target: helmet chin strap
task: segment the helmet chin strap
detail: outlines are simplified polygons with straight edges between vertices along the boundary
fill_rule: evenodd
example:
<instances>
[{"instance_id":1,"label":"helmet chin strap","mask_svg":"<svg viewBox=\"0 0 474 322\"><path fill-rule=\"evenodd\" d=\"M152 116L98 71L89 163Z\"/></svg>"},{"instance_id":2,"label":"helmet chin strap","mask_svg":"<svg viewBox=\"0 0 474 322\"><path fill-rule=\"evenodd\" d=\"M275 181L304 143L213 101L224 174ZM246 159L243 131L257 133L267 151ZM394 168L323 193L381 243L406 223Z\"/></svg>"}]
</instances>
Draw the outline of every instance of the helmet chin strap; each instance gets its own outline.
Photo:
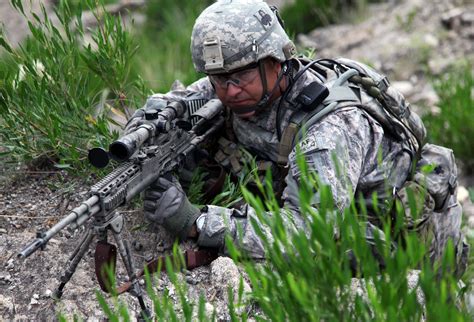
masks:
<instances>
[{"instance_id":1,"label":"helmet chin strap","mask_svg":"<svg viewBox=\"0 0 474 322\"><path fill-rule=\"evenodd\" d=\"M245 114L259 110L265 108L268 104L270 99L278 88L281 81L287 70L287 65L285 64L282 65L282 68L278 75L278 77L271 91L269 92L266 91L267 87L267 82L264 64L261 60L258 63L259 72L262 84L263 91L262 92L262 96L259 102L255 105L238 109L238 111L232 111L236 114L239 115Z\"/></svg>"}]
</instances>

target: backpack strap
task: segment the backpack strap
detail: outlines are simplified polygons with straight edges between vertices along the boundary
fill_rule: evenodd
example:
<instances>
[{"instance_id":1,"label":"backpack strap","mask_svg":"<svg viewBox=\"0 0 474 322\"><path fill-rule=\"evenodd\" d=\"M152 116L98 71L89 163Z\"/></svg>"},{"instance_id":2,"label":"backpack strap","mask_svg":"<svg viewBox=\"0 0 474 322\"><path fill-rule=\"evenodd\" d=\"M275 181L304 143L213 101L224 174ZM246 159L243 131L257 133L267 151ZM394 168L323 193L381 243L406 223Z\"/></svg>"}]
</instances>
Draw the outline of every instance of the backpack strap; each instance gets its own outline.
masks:
<instances>
[{"instance_id":1,"label":"backpack strap","mask_svg":"<svg viewBox=\"0 0 474 322\"><path fill-rule=\"evenodd\" d=\"M358 75L358 71L354 69L349 69L341 75L338 78L329 89L329 93L327 96L317 107L310 111L304 108L301 108L292 115L290 119L289 124L283 131L279 146L279 150L277 162L280 166L286 166L288 162L288 157L295 144L294 143L300 141L305 130L318 122L328 114L336 109L343 102L351 102L360 103L360 97L348 86L342 86L347 80L355 75Z\"/></svg>"}]
</instances>

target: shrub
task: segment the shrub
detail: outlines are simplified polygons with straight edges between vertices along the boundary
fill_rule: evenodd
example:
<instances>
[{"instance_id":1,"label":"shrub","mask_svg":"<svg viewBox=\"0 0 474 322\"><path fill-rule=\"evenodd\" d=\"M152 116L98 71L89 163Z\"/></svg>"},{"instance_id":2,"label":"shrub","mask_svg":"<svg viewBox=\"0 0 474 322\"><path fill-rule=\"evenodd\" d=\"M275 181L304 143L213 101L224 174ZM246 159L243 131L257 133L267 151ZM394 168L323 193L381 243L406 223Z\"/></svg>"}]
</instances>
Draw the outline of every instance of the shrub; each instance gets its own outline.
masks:
<instances>
[{"instance_id":1,"label":"shrub","mask_svg":"<svg viewBox=\"0 0 474 322\"><path fill-rule=\"evenodd\" d=\"M152 88L157 92L167 92L173 81L177 79L181 81L185 84L189 84L197 79L199 76L195 71L192 63L190 49L190 37L195 20L199 14L205 7L214 1L208 0L203 1L183 0L176 1L172 0L160 0L158 1L149 1L145 7L146 20L145 24L140 29L136 30L139 45L139 49L135 62L134 68L137 74L142 76L148 87Z\"/></svg>"},{"instance_id":2,"label":"shrub","mask_svg":"<svg viewBox=\"0 0 474 322\"><path fill-rule=\"evenodd\" d=\"M414 235L406 235L405 245L394 250L389 246L397 232L388 219L384 226L385 243L375 235L375 247L385 262L386 268L381 271L365 238L364 206L356 207L354 203L341 216L336 213L330 189L321 184L314 174L304 169L299 196L303 215L307 222L309 233L300 231L288 231L284 225L279 206L271 188L270 175L265 185L255 178L263 198L257 197L243 188L244 197L256 211L259 224L254 219L251 223L263 241L267 255L266 263L257 263L247 258L227 239L227 244L233 258L243 265L252 286L252 293L242 296L243 288L229 292L229 315L233 321L252 319L263 321L354 321L415 321L425 319L431 321L469 321L468 314L456 306L459 289L457 283L446 268L452 265L452 248L449 248L439 267L444 268L439 275L427 260L427 250ZM166 289L158 295L151 286L151 280L147 276L147 289L153 303L156 320L197 320L202 321L215 320L215 316L206 316L204 308L205 300L202 296L197 303L188 300L186 287L180 282L179 273L175 273L167 261L168 274L178 293L178 298L173 301ZM365 295L351 289L356 280L352 278L352 272L347 254L348 249L352 249L359 262L357 275L360 285L365 285ZM315 184L319 187L321 204L317 211L309 206ZM420 269L419 279L414 289L408 286L407 274L414 269ZM120 307L116 310L104 309L111 321L125 316ZM334 238L335 226L339 230L338 238ZM250 312L241 308L253 308ZM237 293L238 299L232 298Z\"/></svg>"},{"instance_id":3,"label":"shrub","mask_svg":"<svg viewBox=\"0 0 474 322\"><path fill-rule=\"evenodd\" d=\"M31 37L17 49L12 48L4 36L0 36L0 43L7 53L0 67L3 81L0 88L1 99L0 104L0 135L2 146L10 158L19 161L45 160L63 167L83 167L88 145L106 145L114 135L109 132L106 112L111 109L121 109L126 105L134 105L134 99L143 97L144 88L140 86L139 79L129 80L130 60L136 51L136 47L119 19L106 14L100 16L101 27L93 31L90 44L86 42L85 30L81 22L81 8L74 12L64 1L56 10L59 21L59 26L54 26L43 6L41 17L35 14L28 19L20 1L12 1L13 6L27 18ZM95 1L89 0L87 4L91 10L95 7ZM97 108L100 103L105 111L101 113Z\"/></svg>"},{"instance_id":4,"label":"shrub","mask_svg":"<svg viewBox=\"0 0 474 322\"><path fill-rule=\"evenodd\" d=\"M437 144L446 146L453 149L455 155L458 160L462 161L464 171L469 174L474 173L474 142L472 139L474 136L474 74L472 66L465 66L462 68L457 68L440 79L434 82L434 87L440 98L439 107L439 113L433 113L425 115L423 119L428 131L428 139Z\"/></svg>"},{"instance_id":5,"label":"shrub","mask_svg":"<svg viewBox=\"0 0 474 322\"><path fill-rule=\"evenodd\" d=\"M385 241L375 235L375 248L387 267L381 271L365 238L365 208L362 201L357 207L354 203L340 216L335 210L330 189L320 183L316 176L303 166L300 188L300 208L310 231L289 232L283 225L282 211L271 190L263 187L271 187L269 183L260 186L265 198L260 199L244 190L245 199L257 210L258 219L270 233L262 234L263 228L253 221L253 226L263 241L268 255L267 264L257 266L251 261L245 261L245 268L253 288L252 297L262 311L265 318L274 321L300 320L305 321L336 320L346 321L359 320L394 321L432 320L468 320L467 313L459 310L454 304L459 289L449 270L444 269L440 276L427 259L427 250L415 234L407 234L404 240L405 244L394 249L390 245L402 227L394 227L391 221L381 214L381 219L385 221L383 228ZM351 290L352 276L347 252L350 248L355 254L359 264L357 275L368 291L366 297ZM408 288L407 274L414 269L421 269L417 287L424 292L425 306L417 300L417 290ZM309 206L315 186L319 187L321 202L317 210ZM447 268L452 264L452 247L448 249L439 267ZM234 258L245 259L238 250L228 243ZM397 215L402 222L403 211L398 207ZM334 239L336 226L339 233ZM412 214L416 212L413 204ZM266 209L270 209L270 218Z\"/></svg>"}]
</instances>

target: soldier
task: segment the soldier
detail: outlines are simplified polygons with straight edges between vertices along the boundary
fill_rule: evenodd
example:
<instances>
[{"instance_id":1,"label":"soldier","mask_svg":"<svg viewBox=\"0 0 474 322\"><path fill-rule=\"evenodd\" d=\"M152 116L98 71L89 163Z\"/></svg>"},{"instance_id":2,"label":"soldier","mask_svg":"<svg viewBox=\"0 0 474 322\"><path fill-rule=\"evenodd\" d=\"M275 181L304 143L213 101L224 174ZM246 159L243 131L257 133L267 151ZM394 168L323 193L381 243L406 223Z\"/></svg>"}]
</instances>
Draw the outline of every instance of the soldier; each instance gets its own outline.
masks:
<instances>
[{"instance_id":1,"label":"soldier","mask_svg":"<svg viewBox=\"0 0 474 322\"><path fill-rule=\"evenodd\" d=\"M273 166L275 181L287 171L282 199L286 210L281 213L288 231L306 231L305 219L301 216L298 203L298 188L301 174L296 162L297 146L311 169L317 172L321 181L330 187L338 210L342 213L356 195L364 198L369 210L369 222L367 226L367 240L371 240L381 221L371 207L375 192L382 212L387 200L397 196L402 202L406 199L406 186L420 188L427 179L411 180L410 169L422 151L425 129L417 115L412 113L401 95L393 90L385 79L366 66L349 60L323 60L311 63L295 57L295 47L284 30L276 9L259 0L217 1L203 11L195 23L191 38L192 59L196 70L208 75L186 88L150 97L145 108L152 108L167 100L177 99L196 93L205 99L219 98L227 109L234 142L220 140L224 151L217 159L235 171L239 172L238 153L231 152L236 142L260 160L270 161ZM236 210L210 205L200 209L190 203L177 179L160 178L145 194L144 209L147 218L164 226L167 230L183 239L196 237L198 245L217 248L226 254L224 239L227 234L234 240L235 244L254 258L265 258L265 252L262 243L250 223L250 216L258 220L253 209L247 204ZM461 212L452 192L436 204L431 196L427 196L423 217L414 220L407 210L406 219L408 228L420 230L420 226L427 227L435 236L429 250L433 260L440 257L448 239L452 239L459 259L459 274L464 270L468 250L462 239L460 228ZM143 114L139 109L127 127L128 132L137 125ZM385 102L398 112L397 116L382 112L387 109ZM319 194L315 191L311 206L318 208ZM304 123L307 135L301 136L299 129ZM448 206L457 209L445 216ZM342 173L338 173L338 165L345 165Z\"/></svg>"}]
</instances>

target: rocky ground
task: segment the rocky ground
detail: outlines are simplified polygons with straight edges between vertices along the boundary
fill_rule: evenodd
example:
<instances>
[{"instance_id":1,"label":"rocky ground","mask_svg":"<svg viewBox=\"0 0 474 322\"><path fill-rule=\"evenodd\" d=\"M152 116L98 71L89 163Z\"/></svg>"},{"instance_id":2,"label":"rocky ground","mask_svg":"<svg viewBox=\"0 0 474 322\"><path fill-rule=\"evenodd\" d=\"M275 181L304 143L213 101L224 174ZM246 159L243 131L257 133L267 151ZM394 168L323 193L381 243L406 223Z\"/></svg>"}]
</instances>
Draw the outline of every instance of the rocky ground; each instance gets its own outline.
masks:
<instances>
[{"instance_id":1,"label":"rocky ground","mask_svg":"<svg viewBox=\"0 0 474 322\"><path fill-rule=\"evenodd\" d=\"M22 320L52 320L59 312L69 319L73 318L74 314L92 320L98 320L104 318L95 294L98 287L94 271L94 244L85 255L68 285L60 302L55 302L51 297L58 284L58 278L65 270L69 255L81 239L84 229L71 232L66 229L50 240L45 250L38 252L23 260L17 259L17 254L29 241L33 240L38 229L48 229L87 196L87 184L84 180L72 179L63 172L23 172L9 178L0 190L0 289L0 319L9 320L13 319ZM220 258L209 265L178 274L182 280L189 288L188 298L197 301L201 295L210 300L206 307L210 316L215 308L219 319L228 319L226 310L227 296L226 286L228 282L237 289L240 273L236 265L229 258ZM140 210L128 210L124 209L119 212L126 218L126 228L122 237L131 245L135 263L143 263L147 260L171 251L173 241L157 227L148 227ZM155 281L155 291L160 292L166 288L173 299L178 302L178 293L164 274ZM138 301L128 294L120 296L120 300L126 303L133 318L140 312ZM118 260L117 279L124 283L127 279L122 263ZM191 249L193 244L189 243L183 246ZM152 303L147 299L148 305Z\"/></svg>"},{"instance_id":2,"label":"rocky ground","mask_svg":"<svg viewBox=\"0 0 474 322\"><path fill-rule=\"evenodd\" d=\"M93 264L93 250L88 251L79 265L60 302L54 302L51 295L74 247L79 242L82 231L70 232L65 230L52 239L44 251L40 251L25 260L17 260L16 253L34 237L37 231L52 226L86 197L87 188L95 179L72 178L62 171L28 171L0 164L0 282L0 320L52 320L60 311L70 319L76 314L86 319L101 320L104 316L96 299L97 286ZM470 1L406 0L373 6L367 18L356 24L345 24L318 29L306 35L299 36L298 41L301 45L315 47L317 55L326 57L343 56L367 62L387 73L394 84L403 91L420 112L435 110L438 99L425 74L441 75L447 67L460 59L474 60L474 4ZM229 318L226 308L227 301L226 284L231 283L237 290L239 269L230 259L220 258L209 265L178 275L189 288L188 298L197 300L201 294L207 299L206 311L216 310L218 319L225 320ZM147 225L140 210L123 209L127 227L134 228L123 237L133 246L134 258L138 262L169 251L172 243L165 233ZM4 23L10 39L20 41L26 31L26 25L10 11L8 1L0 1L0 21ZM474 179L462 175L461 182L463 187L459 192L459 199L463 202L467 233L474 235L474 207L469 200L465 187L474 187ZM177 291L164 274L155 281L155 289L159 292L166 288L174 299L178 301ZM126 293L119 298L127 304L133 317L140 313L137 301ZM124 268L118 265L118 280L125 280ZM53 1L43 1L49 8ZM191 249L192 243L184 246Z\"/></svg>"}]
</instances>

